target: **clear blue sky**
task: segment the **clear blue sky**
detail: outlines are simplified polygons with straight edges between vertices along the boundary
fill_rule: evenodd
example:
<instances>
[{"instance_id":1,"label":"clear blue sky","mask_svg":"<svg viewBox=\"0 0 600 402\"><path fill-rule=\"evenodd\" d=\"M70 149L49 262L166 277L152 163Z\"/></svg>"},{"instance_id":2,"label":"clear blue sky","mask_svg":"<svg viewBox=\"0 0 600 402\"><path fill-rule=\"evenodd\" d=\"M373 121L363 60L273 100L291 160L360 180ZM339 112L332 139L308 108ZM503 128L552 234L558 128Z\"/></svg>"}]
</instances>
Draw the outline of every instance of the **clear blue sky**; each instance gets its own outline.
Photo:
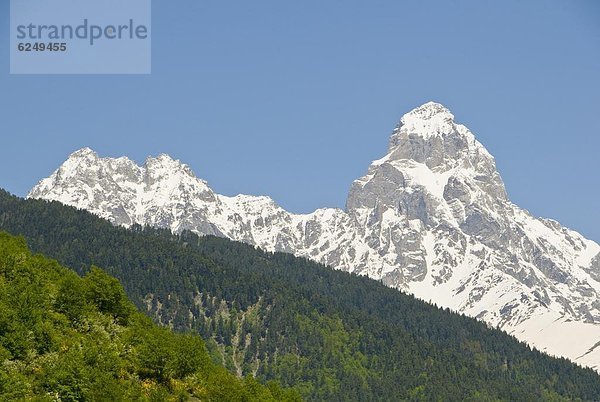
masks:
<instances>
[{"instance_id":1,"label":"clear blue sky","mask_svg":"<svg viewBox=\"0 0 600 402\"><path fill-rule=\"evenodd\" d=\"M2 1L0 23L1 38L0 93L2 132L0 147L0 186L20 196L54 169L73 151L87 145L106 156L128 155L141 163L147 155L165 152L187 163L222 194L268 194L290 211L305 212L324 206L343 206L351 181L365 173L370 161L383 156L391 131L403 112L432 99L447 105L494 155L512 200L538 216L551 217L600 242L600 2L596 1L297 1L258 1L153 0L153 73L149 76L8 76L8 1Z\"/></svg>"}]
</instances>

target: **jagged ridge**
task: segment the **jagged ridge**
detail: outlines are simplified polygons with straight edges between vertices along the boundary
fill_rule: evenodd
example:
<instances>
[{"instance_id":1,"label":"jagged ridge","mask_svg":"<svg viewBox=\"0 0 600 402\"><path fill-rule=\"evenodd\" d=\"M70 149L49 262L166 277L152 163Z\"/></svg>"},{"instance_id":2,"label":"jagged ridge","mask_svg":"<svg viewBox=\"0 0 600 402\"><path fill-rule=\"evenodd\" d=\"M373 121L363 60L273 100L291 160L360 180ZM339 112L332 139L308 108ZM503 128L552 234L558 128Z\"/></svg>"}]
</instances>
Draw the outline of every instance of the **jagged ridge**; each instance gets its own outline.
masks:
<instances>
[{"instance_id":1,"label":"jagged ridge","mask_svg":"<svg viewBox=\"0 0 600 402\"><path fill-rule=\"evenodd\" d=\"M269 198L243 195L228 197L216 194L185 165L165 155L147 159L142 167L126 158L101 158L88 148L76 152L55 172L32 189L29 197L53 200L89 210L119 225L141 224L169 228L174 231L190 230L202 234L212 234L256 245L268 250L290 252L345 270L383 280L387 284L414 294L418 297L481 319L493 326L498 326L541 349L598 369L600 365L600 348L593 348L600 340L600 246L552 220L537 219L510 202L493 158L466 127L455 122L452 113L442 105L430 102L404 115L391 136L387 155L371 164L367 174L353 183L344 210L327 208L304 215L288 213Z\"/></svg>"}]
</instances>

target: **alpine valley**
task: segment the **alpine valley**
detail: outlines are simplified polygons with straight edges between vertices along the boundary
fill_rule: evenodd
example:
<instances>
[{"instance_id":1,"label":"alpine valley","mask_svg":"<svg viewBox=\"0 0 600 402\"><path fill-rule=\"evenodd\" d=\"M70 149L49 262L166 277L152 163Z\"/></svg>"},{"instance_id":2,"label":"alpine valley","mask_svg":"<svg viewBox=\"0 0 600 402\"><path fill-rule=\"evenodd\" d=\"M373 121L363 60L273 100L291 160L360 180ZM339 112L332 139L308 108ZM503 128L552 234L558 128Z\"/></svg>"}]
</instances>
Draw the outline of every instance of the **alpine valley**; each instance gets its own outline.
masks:
<instances>
[{"instance_id":1,"label":"alpine valley","mask_svg":"<svg viewBox=\"0 0 600 402\"><path fill-rule=\"evenodd\" d=\"M186 165L165 155L148 158L142 167L127 158L102 158L87 147L75 152L55 172L32 189L28 198L52 200L89 211L117 225L129 227L135 224L166 228L176 233L188 230L201 235L214 235L248 243L269 251L284 251L345 271L368 276L422 299L484 321L549 354L565 357L579 364L600 370L600 245L552 220L535 218L509 200L493 158L466 127L457 123L449 110L437 103L429 102L405 114L392 134L386 156L372 163L366 174L352 183L345 209L326 208L304 215L287 212L268 197L243 195L232 197L217 194Z\"/></svg>"}]
</instances>

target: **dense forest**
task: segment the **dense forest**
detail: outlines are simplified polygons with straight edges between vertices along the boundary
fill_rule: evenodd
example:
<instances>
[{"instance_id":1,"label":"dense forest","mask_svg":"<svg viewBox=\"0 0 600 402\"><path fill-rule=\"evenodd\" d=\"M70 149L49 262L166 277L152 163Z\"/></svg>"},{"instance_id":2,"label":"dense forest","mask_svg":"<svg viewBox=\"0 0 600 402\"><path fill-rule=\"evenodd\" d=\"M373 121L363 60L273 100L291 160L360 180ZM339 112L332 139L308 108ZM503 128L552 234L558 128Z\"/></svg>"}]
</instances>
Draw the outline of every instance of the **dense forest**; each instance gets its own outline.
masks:
<instances>
[{"instance_id":1,"label":"dense forest","mask_svg":"<svg viewBox=\"0 0 600 402\"><path fill-rule=\"evenodd\" d=\"M92 267L84 278L41 255L31 255L23 239L0 233L0 400L116 401L133 400L156 401L198 399L220 401L300 400L300 396L290 391L284 391L272 382L268 387L259 384L251 375L242 380L212 362L201 337L193 334L175 334L167 328L156 326L130 302L118 280L108 275L99 268Z\"/></svg>"},{"instance_id":2,"label":"dense forest","mask_svg":"<svg viewBox=\"0 0 600 402\"><path fill-rule=\"evenodd\" d=\"M45 201L23 200L0 191L0 229L25 237L34 251L49 255L82 275L88 275L91 265L101 266L121 281L129 297L156 322L180 331L194 330L203 335L212 359L243 376L254 376L261 381L276 380L287 387L294 387L308 400L471 400L475 401L498 400L600 400L600 378L593 370L582 368L564 359L553 358L534 350L501 331L489 328L483 323L428 304L369 279L333 270L315 263L283 253L267 253L248 245L213 237L199 237L190 233L175 235L167 231L140 227L119 228L84 211Z\"/></svg>"}]
</instances>

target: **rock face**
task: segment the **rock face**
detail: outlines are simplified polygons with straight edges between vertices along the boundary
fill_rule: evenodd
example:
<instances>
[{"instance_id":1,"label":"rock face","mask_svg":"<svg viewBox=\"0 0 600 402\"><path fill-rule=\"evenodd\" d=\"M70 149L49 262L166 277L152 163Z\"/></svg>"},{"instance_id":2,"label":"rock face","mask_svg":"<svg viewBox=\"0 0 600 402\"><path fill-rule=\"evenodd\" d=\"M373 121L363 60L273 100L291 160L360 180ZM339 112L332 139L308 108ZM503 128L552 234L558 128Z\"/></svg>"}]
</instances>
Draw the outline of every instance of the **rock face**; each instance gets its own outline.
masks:
<instances>
[{"instance_id":1,"label":"rock face","mask_svg":"<svg viewBox=\"0 0 600 402\"><path fill-rule=\"evenodd\" d=\"M54 200L90 211L118 225L130 226L134 223L220 236L252 244L268 250L290 252L343 270L369 276L420 298L480 319L504 330L540 349L600 370L600 246L552 220L537 219L509 201L493 158L466 127L455 122L454 117L443 105L430 102L404 115L391 136L387 155L371 164L366 175L352 183L345 210L326 208L304 215L288 213L269 198L243 195L228 197L216 194L185 165L165 155L147 159L142 167L126 158L100 158L90 148L77 151L55 172L32 189L28 197Z\"/></svg>"}]
</instances>

